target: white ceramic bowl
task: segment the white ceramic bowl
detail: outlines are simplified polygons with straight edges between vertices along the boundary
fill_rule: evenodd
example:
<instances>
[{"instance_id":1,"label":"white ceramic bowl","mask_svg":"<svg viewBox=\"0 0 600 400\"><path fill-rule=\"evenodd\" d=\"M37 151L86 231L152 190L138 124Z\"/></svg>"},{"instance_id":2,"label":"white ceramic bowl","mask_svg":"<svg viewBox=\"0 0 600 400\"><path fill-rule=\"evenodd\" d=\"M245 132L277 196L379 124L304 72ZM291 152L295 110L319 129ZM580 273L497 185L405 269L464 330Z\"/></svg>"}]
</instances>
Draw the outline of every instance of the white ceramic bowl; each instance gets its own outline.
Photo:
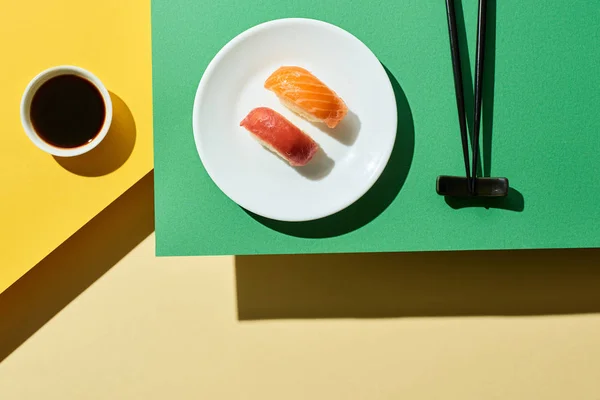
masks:
<instances>
[{"instance_id":1,"label":"white ceramic bowl","mask_svg":"<svg viewBox=\"0 0 600 400\"><path fill-rule=\"evenodd\" d=\"M70 157L83 154L95 148L104 138L108 132L112 121L113 108L109 92L104 85L94 74L80 67L67 65L63 65L50 68L40 73L32 79L26 88L22 97L20 110L21 122L26 133L30 140L40 149L50 154L62 157ZM50 79L62 75L74 75L85 79L92 83L101 93L105 107L105 120L98 134L89 142L81 146L73 148L65 148L57 147L43 140L36 132L32 124L30 116L30 110L32 99L36 92L44 83Z\"/></svg>"}]
</instances>

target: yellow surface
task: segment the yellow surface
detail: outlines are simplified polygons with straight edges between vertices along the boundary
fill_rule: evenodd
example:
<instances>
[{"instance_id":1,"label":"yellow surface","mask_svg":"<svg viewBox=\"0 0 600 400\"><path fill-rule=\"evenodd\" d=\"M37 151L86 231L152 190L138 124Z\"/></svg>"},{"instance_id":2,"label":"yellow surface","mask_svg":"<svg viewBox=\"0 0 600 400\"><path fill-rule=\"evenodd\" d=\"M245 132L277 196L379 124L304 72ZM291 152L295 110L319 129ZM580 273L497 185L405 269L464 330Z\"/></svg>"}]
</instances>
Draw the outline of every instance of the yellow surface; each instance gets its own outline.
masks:
<instances>
[{"instance_id":1,"label":"yellow surface","mask_svg":"<svg viewBox=\"0 0 600 400\"><path fill-rule=\"evenodd\" d=\"M150 18L149 0L107 0L90 2L77 0L17 1L1 0L0 5L0 89L0 219L0 293L148 172L152 167L152 133ZM106 139L94 152L75 160L57 160L39 150L28 140L20 125L19 110L21 96L30 79L46 68L61 64L72 64L88 69L101 79L111 93L115 107L114 124Z\"/></svg>"},{"instance_id":2,"label":"yellow surface","mask_svg":"<svg viewBox=\"0 0 600 400\"><path fill-rule=\"evenodd\" d=\"M430 399L591 400L600 399L600 250L302 256L185 258L154 258L152 179L151 173L74 235L0 296L0 398L26 400L114 399L143 400L186 399L329 400Z\"/></svg>"}]
</instances>

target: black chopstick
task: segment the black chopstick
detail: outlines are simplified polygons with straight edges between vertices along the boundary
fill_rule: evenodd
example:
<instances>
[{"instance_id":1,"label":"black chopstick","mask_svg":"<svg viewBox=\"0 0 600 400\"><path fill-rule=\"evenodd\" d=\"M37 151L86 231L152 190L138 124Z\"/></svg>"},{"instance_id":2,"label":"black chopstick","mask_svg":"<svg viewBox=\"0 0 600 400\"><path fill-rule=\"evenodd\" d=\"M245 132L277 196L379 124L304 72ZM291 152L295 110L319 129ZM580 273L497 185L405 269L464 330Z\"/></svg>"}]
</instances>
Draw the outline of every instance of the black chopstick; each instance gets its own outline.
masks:
<instances>
[{"instance_id":1,"label":"black chopstick","mask_svg":"<svg viewBox=\"0 0 600 400\"><path fill-rule=\"evenodd\" d=\"M508 196L509 186L508 179L504 177L490 177L484 178L478 177L479 141L481 125L481 115L484 74L485 40L487 5L487 0L479 0L475 76L474 127L472 141L472 169L469 160L469 140L467 131L459 44L458 39L454 0L446 0L446 5L454 81L456 99L462 143L463 155L466 173L466 177L439 175L436 181L436 193L448 197L504 197Z\"/></svg>"},{"instance_id":2,"label":"black chopstick","mask_svg":"<svg viewBox=\"0 0 600 400\"><path fill-rule=\"evenodd\" d=\"M486 19L487 9L487 0L479 0L478 22L477 31L476 63L475 74L474 123L473 148L472 173L473 178L470 182L470 192L475 194L475 186L477 174L477 169L479 154L479 144L480 128L482 101L483 83L484 68L485 46Z\"/></svg>"},{"instance_id":3,"label":"black chopstick","mask_svg":"<svg viewBox=\"0 0 600 400\"><path fill-rule=\"evenodd\" d=\"M462 82L462 75L459 44L454 4L454 0L446 0L446 5L450 43L454 80L455 91L462 145L463 155L469 191L472 193L472 188L469 164L468 135L467 130L464 97Z\"/></svg>"}]
</instances>

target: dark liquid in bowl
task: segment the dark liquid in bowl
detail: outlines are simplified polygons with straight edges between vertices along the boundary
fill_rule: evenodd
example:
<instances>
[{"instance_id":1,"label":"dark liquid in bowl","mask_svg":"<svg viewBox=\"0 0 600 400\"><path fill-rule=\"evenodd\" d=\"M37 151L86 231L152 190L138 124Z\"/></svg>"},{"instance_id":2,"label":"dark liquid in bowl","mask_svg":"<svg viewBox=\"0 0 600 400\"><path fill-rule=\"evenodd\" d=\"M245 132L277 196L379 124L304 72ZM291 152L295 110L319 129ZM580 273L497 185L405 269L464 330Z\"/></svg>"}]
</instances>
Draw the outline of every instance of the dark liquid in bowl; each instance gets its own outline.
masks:
<instances>
[{"instance_id":1,"label":"dark liquid in bowl","mask_svg":"<svg viewBox=\"0 0 600 400\"><path fill-rule=\"evenodd\" d=\"M97 88L86 79L75 75L62 75L50 79L43 84L33 96L30 111L30 116L33 127L38 135L46 142L56 147L67 148L75 148L90 142L99 134L106 116L106 108L101 94Z\"/></svg>"}]
</instances>

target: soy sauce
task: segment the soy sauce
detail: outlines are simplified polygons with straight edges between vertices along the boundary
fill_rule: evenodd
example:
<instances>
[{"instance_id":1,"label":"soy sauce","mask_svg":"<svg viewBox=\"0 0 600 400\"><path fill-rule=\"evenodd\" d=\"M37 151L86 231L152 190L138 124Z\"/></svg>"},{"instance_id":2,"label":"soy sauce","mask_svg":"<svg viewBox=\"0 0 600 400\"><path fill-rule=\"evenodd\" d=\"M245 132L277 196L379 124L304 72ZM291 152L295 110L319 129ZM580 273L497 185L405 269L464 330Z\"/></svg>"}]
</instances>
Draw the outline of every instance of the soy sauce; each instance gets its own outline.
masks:
<instances>
[{"instance_id":1,"label":"soy sauce","mask_svg":"<svg viewBox=\"0 0 600 400\"><path fill-rule=\"evenodd\" d=\"M50 79L44 83L33 96L30 114L32 124L37 134L46 142L56 147L67 148L75 148L90 142L98 135L104 123L106 115L106 108L100 91L90 82L86 79L75 75L61 75Z\"/></svg>"}]
</instances>

